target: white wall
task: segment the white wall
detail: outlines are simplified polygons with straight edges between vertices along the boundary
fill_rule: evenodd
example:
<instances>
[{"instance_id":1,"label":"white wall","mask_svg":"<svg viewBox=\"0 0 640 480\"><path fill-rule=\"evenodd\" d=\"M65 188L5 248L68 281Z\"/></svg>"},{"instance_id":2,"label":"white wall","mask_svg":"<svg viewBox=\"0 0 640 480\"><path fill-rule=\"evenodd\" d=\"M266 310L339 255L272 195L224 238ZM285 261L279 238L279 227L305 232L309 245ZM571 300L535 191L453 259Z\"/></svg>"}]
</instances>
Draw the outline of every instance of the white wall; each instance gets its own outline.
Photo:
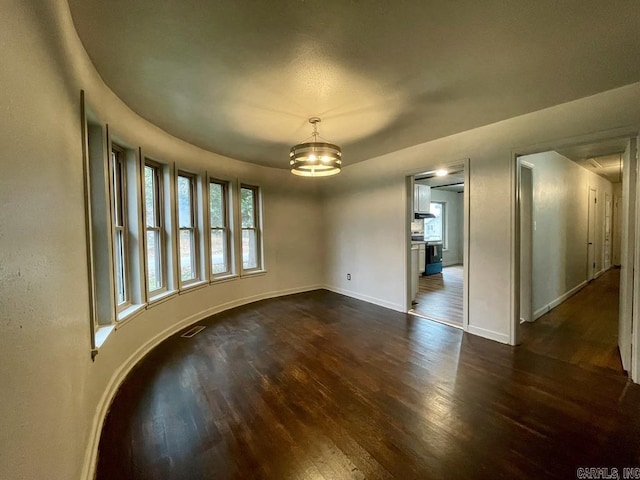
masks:
<instances>
[{"instance_id":1,"label":"white wall","mask_svg":"<svg viewBox=\"0 0 640 480\"><path fill-rule=\"evenodd\" d=\"M0 479L29 479L65 480L80 479L88 449L94 444L98 415L131 358L152 339L159 339L183 320L191 320L239 302L289 291L317 287L323 283L322 210L319 205L318 182L293 176L287 171L259 167L205 152L172 137L134 114L102 83L77 38L65 0L7 0L0 3L2 59L0 98L2 109L0 136L0 376ZM95 362L91 362L80 121L80 89L84 89L92 109L127 145L141 146L150 157L177 164L188 170L213 173L261 185L264 193L264 228L266 275L210 286L187 293L152 307L114 332L102 346ZM320 254L309 258L300 245Z\"/></svg>"},{"instance_id":2,"label":"white wall","mask_svg":"<svg viewBox=\"0 0 640 480\"><path fill-rule=\"evenodd\" d=\"M585 284L587 280L587 253L588 203L589 189L595 189L597 198L595 219L596 223L594 249L597 275L603 270L603 237L604 227L605 193L613 194L613 186L609 181L589 171L554 151L524 156L523 160L533 165L533 220L534 224L533 237L533 305L534 319L545 313L564 299L566 295Z\"/></svg>"},{"instance_id":3,"label":"white wall","mask_svg":"<svg viewBox=\"0 0 640 480\"><path fill-rule=\"evenodd\" d=\"M463 260L462 251L462 233L463 211L463 206L464 194L435 188L431 188L431 201L446 202L445 208L446 248L443 252L443 266L462 264Z\"/></svg>"},{"instance_id":4,"label":"white wall","mask_svg":"<svg viewBox=\"0 0 640 480\"><path fill-rule=\"evenodd\" d=\"M0 100L2 111L0 134L0 307L0 396L0 478L64 480L78 479L90 455L101 411L125 369L136 355L175 328L176 322L187 321L246 300L298 289L312 288L324 281L333 288L400 310L405 309L406 250L407 240L405 176L422 171L444 159L456 161L471 157L471 265L470 331L501 341L508 339L511 238L510 224L512 148L619 126L640 124L639 83L557 107L413 147L348 167L337 178L309 180L291 176L288 172L249 165L195 148L166 134L131 111L102 82L77 38L65 0L6 0L0 4L2 58ZM148 310L112 334L93 363L90 358L88 289L87 285L79 101L81 87L97 116L131 146L142 146L150 157L179 164L188 169L207 170L263 185L265 197L265 238L267 275L225 283L190 292ZM306 245L320 255L309 258L299 246ZM322 203L318 202L317 189L324 189ZM346 280L347 271L353 274L352 282Z\"/></svg>"},{"instance_id":5,"label":"white wall","mask_svg":"<svg viewBox=\"0 0 640 480\"><path fill-rule=\"evenodd\" d=\"M469 331L505 343L509 341L515 316L513 298L515 287L512 267L513 249L513 207L515 203L514 154L550 149L550 145L594 138L594 131L604 136L611 128L635 130L640 123L640 83L628 86L422 144L378 157L350 166L345 158L343 173L327 184L324 195L327 252L326 281L330 288L400 310L407 308L407 237L405 177L446 164L459 164L462 159L470 158L470 181L468 185L470 202L469 309ZM351 283L346 280L346 272L357 272Z\"/></svg>"}]
</instances>

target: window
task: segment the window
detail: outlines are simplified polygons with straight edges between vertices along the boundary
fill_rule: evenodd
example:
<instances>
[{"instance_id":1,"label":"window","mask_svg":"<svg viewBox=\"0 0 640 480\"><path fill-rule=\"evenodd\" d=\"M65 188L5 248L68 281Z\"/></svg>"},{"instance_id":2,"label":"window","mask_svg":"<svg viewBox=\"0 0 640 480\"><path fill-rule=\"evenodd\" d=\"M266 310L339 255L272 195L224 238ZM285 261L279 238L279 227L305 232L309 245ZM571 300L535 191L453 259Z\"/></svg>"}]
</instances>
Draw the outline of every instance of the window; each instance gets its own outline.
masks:
<instances>
[{"instance_id":1,"label":"window","mask_svg":"<svg viewBox=\"0 0 640 480\"><path fill-rule=\"evenodd\" d=\"M260 226L258 195L259 191L258 187L242 185L241 190L240 200L242 236L242 266L243 270L255 270L261 268L260 233L259 224Z\"/></svg>"},{"instance_id":2,"label":"window","mask_svg":"<svg viewBox=\"0 0 640 480\"><path fill-rule=\"evenodd\" d=\"M445 209L445 202L430 202L430 213L436 216L425 220L425 241L440 241L444 243L445 219L444 221Z\"/></svg>"},{"instance_id":3,"label":"window","mask_svg":"<svg viewBox=\"0 0 640 480\"><path fill-rule=\"evenodd\" d=\"M198 276L197 261L197 232L196 221L197 217L195 196L195 177L184 173L179 173L177 181L178 220L179 232L179 238L178 242L179 250L180 280L184 284L197 280Z\"/></svg>"},{"instance_id":4,"label":"window","mask_svg":"<svg viewBox=\"0 0 640 480\"><path fill-rule=\"evenodd\" d=\"M228 203L228 183L211 179L209 186L210 218L211 273L212 277L232 274L230 258L230 237Z\"/></svg>"},{"instance_id":5,"label":"window","mask_svg":"<svg viewBox=\"0 0 640 480\"><path fill-rule=\"evenodd\" d=\"M125 309L130 302L128 271L127 219L126 172L126 164L124 156L124 151L114 145L111 152L111 172L112 206L113 244L113 260L115 283L117 311Z\"/></svg>"},{"instance_id":6,"label":"window","mask_svg":"<svg viewBox=\"0 0 640 480\"><path fill-rule=\"evenodd\" d=\"M163 231L162 173L160 165L152 163L145 163L144 170L144 196L146 240L147 280L147 291L152 295L166 290L165 245Z\"/></svg>"}]
</instances>

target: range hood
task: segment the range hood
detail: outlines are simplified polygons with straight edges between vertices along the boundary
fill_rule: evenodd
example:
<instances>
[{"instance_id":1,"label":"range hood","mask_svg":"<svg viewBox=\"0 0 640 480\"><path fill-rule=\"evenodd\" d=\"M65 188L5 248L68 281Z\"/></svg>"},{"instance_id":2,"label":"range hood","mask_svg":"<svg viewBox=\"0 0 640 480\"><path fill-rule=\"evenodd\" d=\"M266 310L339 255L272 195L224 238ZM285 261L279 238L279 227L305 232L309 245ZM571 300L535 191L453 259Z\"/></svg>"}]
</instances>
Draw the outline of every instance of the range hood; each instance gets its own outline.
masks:
<instances>
[{"instance_id":1,"label":"range hood","mask_svg":"<svg viewBox=\"0 0 640 480\"><path fill-rule=\"evenodd\" d=\"M415 212L414 215L414 219L419 219L436 218L434 214L430 213Z\"/></svg>"}]
</instances>

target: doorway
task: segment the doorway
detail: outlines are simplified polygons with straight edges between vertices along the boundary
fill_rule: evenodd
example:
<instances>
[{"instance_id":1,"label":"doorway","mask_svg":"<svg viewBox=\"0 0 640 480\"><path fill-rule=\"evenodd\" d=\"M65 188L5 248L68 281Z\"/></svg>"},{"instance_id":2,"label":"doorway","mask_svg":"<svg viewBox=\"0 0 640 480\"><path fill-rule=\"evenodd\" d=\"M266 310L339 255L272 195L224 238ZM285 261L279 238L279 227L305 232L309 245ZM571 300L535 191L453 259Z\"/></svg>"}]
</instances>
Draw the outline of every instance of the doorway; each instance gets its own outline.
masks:
<instances>
[{"instance_id":1,"label":"doorway","mask_svg":"<svg viewBox=\"0 0 640 480\"><path fill-rule=\"evenodd\" d=\"M468 323L466 294L468 282L467 260L468 244L468 164L464 163L455 165L450 165L423 171L411 176L409 183L412 194L409 202L411 218L411 252L412 266L410 270L409 313L428 319L466 330Z\"/></svg>"},{"instance_id":2,"label":"doorway","mask_svg":"<svg viewBox=\"0 0 640 480\"><path fill-rule=\"evenodd\" d=\"M516 255L518 259L516 305L511 341L537 353L592 367L607 368L623 373L631 362L630 333L622 325L630 327L634 311L633 298L633 252L635 245L635 175L622 175L622 165L625 173L635 171L635 140L624 137L594 143L558 148L554 150L516 157ZM611 258L616 249L614 232L620 231L629 244L621 246L623 270L612 270ZM613 210L615 194L623 191L622 225L616 225ZM527 216L530 189L532 204L530 220ZM523 163L532 164L532 169L523 168ZM626 271L626 279L624 263L632 267ZM528 271L528 261L531 265L531 277Z\"/></svg>"}]
</instances>

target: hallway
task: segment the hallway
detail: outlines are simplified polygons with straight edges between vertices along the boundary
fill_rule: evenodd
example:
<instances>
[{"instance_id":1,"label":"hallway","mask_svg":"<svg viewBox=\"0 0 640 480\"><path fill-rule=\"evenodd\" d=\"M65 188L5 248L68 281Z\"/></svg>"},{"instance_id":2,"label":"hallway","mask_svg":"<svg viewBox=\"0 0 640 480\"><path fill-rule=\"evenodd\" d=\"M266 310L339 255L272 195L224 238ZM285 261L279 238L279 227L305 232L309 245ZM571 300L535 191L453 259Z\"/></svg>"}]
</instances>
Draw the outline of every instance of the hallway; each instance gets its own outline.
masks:
<instances>
[{"instance_id":1,"label":"hallway","mask_svg":"<svg viewBox=\"0 0 640 480\"><path fill-rule=\"evenodd\" d=\"M522 347L534 353L580 366L584 368L595 368L604 369L610 373L624 374L619 354L617 337L618 331L619 287L620 269L611 269L585 287L581 291L535 321L522 325Z\"/></svg>"}]
</instances>

